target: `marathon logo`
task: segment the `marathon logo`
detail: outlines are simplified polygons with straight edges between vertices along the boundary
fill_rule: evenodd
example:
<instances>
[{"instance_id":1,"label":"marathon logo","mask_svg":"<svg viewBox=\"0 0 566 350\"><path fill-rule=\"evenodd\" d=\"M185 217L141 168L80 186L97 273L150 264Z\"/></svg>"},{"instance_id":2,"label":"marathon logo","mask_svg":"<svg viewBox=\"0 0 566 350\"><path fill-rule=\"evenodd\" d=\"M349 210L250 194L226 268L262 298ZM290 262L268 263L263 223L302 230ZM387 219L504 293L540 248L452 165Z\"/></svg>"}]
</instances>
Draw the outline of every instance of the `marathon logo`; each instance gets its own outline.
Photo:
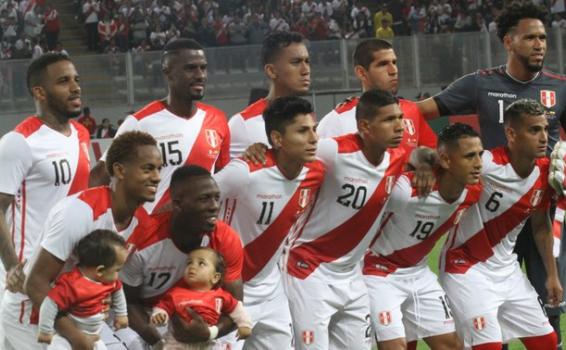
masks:
<instances>
[{"instance_id":1,"label":"marathon logo","mask_svg":"<svg viewBox=\"0 0 566 350\"><path fill-rule=\"evenodd\" d=\"M555 91L549 90L541 90L540 93L540 100L541 104L547 108L551 108L555 106L556 104L556 96Z\"/></svg>"},{"instance_id":2,"label":"marathon logo","mask_svg":"<svg viewBox=\"0 0 566 350\"><path fill-rule=\"evenodd\" d=\"M391 316L391 312L389 311L384 311L379 313L379 323L385 326L389 325L391 322L392 317Z\"/></svg>"},{"instance_id":3,"label":"marathon logo","mask_svg":"<svg viewBox=\"0 0 566 350\"><path fill-rule=\"evenodd\" d=\"M486 322L484 318L485 317L480 316L473 319L473 325L475 329L479 331L483 330L486 326Z\"/></svg>"},{"instance_id":4,"label":"marathon logo","mask_svg":"<svg viewBox=\"0 0 566 350\"><path fill-rule=\"evenodd\" d=\"M503 92L490 92L492 91L488 92L488 96L493 97L499 98L516 99L517 97L517 95L515 94L511 94Z\"/></svg>"},{"instance_id":5,"label":"marathon logo","mask_svg":"<svg viewBox=\"0 0 566 350\"><path fill-rule=\"evenodd\" d=\"M307 330L302 332L302 339L304 344L307 345L312 344L314 341L314 331Z\"/></svg>"}]
</instances>

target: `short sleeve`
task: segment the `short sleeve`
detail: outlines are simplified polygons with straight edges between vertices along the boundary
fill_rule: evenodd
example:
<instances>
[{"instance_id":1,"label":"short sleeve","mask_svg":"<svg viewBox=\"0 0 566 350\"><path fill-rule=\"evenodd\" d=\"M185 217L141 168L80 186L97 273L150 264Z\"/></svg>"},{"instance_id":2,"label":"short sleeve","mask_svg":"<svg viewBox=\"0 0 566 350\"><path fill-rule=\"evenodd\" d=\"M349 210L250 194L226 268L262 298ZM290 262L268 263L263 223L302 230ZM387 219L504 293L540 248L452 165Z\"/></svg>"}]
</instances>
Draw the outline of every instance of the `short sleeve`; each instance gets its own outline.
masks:
<instances>
[{"instance_id":1,"label":"short sleeve","mask_svg":"<svg viewBox=\"0 0 566 350\"><path fill-rule=\"evenodd\" d=\"M132 115L129 115L120 126L117 131L114 137L115 138L122 134L126 132L135 130L139 130L139 123L137 119ZM101 155L100 161L106 161L106 155L107 151L106 150L102 156Z\"/></svg>"},{"instance_id":2,"label":"short sleeve","mask_svg":"<svg viewBox=\"0 0 566 350\"><path fill-rule=\"evenodd\" d=\"M233 159L230 163L219 172L213 175L213 177L217 183L220 190L221 198L234 198L238 196L239 192L243 189L245 190L249 184L250 179L249 175L250 173L248 164L240 159Z\"/></svg>"},{"instance_id":3,"label":"short sleeve","mask_svg":"<svg viewBox=\"0 0 566 350\"><path fill-rule=\"evenodd\" d=\"M154 306L155 307L163 309L169 316L170 317L172 316L175 310L175 307L173 299L172 294L175 290L175 288L173 288L163 295Z\"/></svg>"},{"instance_id":4,"label":"short sleeve","mask_svg":"<svg viewBox=\"0 0 566 350\"><path fill-rule=\"evenodd\" d=\"M404 176L399 177L391 193L390 198L386 206L386 211L400 214L405 213L405 209L411 196L412 192L411 179L406 175L402 175Z\"/></svg>"},{"instance_id":5,"label":"short sleeve","mask_svg":"<svg viewBox=\"0 0 566 350\"><path fill-rule=\"evenodd\" d=\"M338 116L335 110L333 110L321 119L317 127L317 132L320 138L329 138L339 136L341 136L341 132L338 121Z\"/></svg>"},{"instance_id":6,"label":"short sleeve","mask_svg":"<svg viewBox=\"0 0 566 350\"><path fill-rule=\"evenodd\" d=\"M222 295L224 300L222 309L222 313L225 314L230 314L235 309L238 304L238 300L231 294L228 292L224 290L222 290Z\"/></svg>"},{"instance_id":7,"label":"short sleeve","mask_svg":"<svg viewBox=\"0 0 566 350\"><path fill-rule=\"evenodd\" d=\"M140 254L139 255L137 251L130 254L127 259L119 274L121 281L125 284L132 287L137 287L143 284L144 270L144 265L143 260Z\"/></svg>"},{"instance_id":8,"label":"short sleeve","mask_svg":"<svg viewBox=\"0 0 566 350\"><path fill-rule=\"evenodd\" d=\"M236 114L229 120L228 124L230 132L230 158L235 158L241 156L249 145L250 145L250 141L247 134L246 129L245 122L240 114Z\"/></svg>"},{"instance_id":9,"label":"short sleeve","mask_svg":"<svg viewBox=\"0 0 566 350\"><path fill-rule=\"evenodd\" d=\"M20 187L33 163L31 151L25 139L21 134L14 132L10 132L0 139L0 192L12 195L15 195Z\"/></svg>"},{"instance_id":10,"label":"short sleeve","mask_svg":"<svg viewBox=\"0 0 566 350\"><path fill-rule=\"evenodd\" d=\"M243 266L243 252L242 243L238 235L231 227L227 226L228 233L223 237L222 243L225 248L221 250L225 261L226 266L224 278L225 282L232 282L236 280L241 279L242 270Z\"/></svg>"},{"instance_id":11,"label":"short sleeve","mask_svg":"<svg viewBox=\"0 0 566 350\"><path fill-rule=\"evenodd\" d=\"M93 220L92 215L92 209L86 204L75 197L67 197L56 204L49 213L45 224L42 236L41 247L60 260L65 261L70 257L78 241L90 233Z\"/></svg>"},{"instance_id":12,"label":"short sleeve","mask_svg":"<svg viewBox=\"0 0 566 350\"><path fill-rule=\"evenodd\" d=\"M47 296L52 300L53 300L60 310L64 311L68 310L71 306L75 305L78 300L77 300L72 284L66 277L68 275L62 275L62 277L58 280L53 288L48 292Z\"/></svg>"},{"instance_id":13,"label":"short sleeve","mask_svg":"<svg viewBox=\"0 0 566 350\"><path fill-rule=\"evenodd\" d=\"M324 139L319 141L317 150L316 155L319 159L325 166L329 170L333 168L338 152L338 144L335 139Z\"/></svg>"},{"instance_id":14,"label":"short sleeve","mask_svg":"<svg viewBox=\"0 0 566 350\"><path fill-rule=\"evenodd\" d=\"M476 109L477 77L477 73L471 73L462 77L450 84L447 88L436 95L434 97L441 115L468 114L474 113Z\"/></svg>"}]
</instances>

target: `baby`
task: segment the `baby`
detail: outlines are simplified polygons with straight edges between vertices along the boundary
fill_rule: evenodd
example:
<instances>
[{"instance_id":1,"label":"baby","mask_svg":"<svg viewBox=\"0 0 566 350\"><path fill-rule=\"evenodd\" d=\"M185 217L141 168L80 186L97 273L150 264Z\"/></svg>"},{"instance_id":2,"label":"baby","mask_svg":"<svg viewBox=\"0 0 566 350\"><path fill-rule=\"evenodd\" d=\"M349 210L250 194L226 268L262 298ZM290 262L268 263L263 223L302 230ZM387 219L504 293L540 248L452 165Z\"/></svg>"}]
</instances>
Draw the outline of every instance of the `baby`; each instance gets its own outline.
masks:
<instances>
[{"instance_id":1,"label":"baby","mask_svg":"<svg viewBox=\"0 0 566 350\"><path fill-rule=\"evenodd\" d=\"M56 317L59 312L67 312L84 333L98 335L106 317L104 300L111 298L113 311L115 315L114 326L118 329L128 327L128 322L126 301L121 282L118 279L118 273L126 260L128 254L124 239L115 232L107 230L96 230L80 240L75 250L75 254L78 259L78 264L72 271L61 274L41 305L38 325L39 331L38 342L51 344L55 348L71 348L67 341L63 338L54 334L54 325ZM105 349L104 345L100 339L96 344L98 349Z\"/></svg>"},{"instance_id":2,"label":"baby","mask_svg":"<svg viewBox=\"0 0 566 350\"><path fill-rule=\"evenodd\" d=\"M187 306L191 308L197 313L208 323L212 340L218 335L217 323L221 314L228 314L234 321L238 328L238 338L242 339L250 336L252 325L249 316L243 307L242 302L237 300L228 292L220 288L225 267L223 257L214 250L209 248L198 248L189 253L187 266L185 270L183 279L166 293L162 297L152 310L151 322L155 325L164 325L173 313L177 313L184 321L191 322L191 317L186 310ZM171 337L167 337L165 347L179 344ZM185 345L185 348L207 348L206 344ZM213 345L209 341L208 345Z\"/></svg>"}]
</instances>

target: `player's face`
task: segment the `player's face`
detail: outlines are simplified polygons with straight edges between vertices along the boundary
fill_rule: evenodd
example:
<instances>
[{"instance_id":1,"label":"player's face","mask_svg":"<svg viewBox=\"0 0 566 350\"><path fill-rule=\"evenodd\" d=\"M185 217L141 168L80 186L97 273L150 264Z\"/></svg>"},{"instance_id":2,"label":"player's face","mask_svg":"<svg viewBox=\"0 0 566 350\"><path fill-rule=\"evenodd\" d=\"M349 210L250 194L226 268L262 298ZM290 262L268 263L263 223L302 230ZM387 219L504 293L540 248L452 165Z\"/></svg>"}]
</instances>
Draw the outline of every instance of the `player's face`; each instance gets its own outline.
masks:
<instances>
[{"instance_id":1,"label":"player's face","mask_svg":"<svg viewBox=\"0 0 566 350\"><path fill-rule=\"evenodd\" d=\"M205 87L207 79L207 61L203 50L197 50L183 49L176 54L168 56L164 73L165 73L169 84L170 93L175 96L185 100L199 100L204 97Z\"/></svg>"},{"instance_id":2,"label":"player's face","mask_svg":"<svg viewBox=\"0 0 566 350\"><path fill-rule=\"evenodd\" d=\"M47 67L45 72L42 86L33 88L34 94L47 111L60 119L68 119L78 117L81 113L81 89L79 85L79 76L73 64L69 61L64 60L52 64Z\"/></svg>"},{"instance_id":3,"label":"player's face","mask_svg":"<svg viewBox=\"0 0 566 350\"><path fill-rule=\"evenodd\" d=\"M161 155L157 147L150 145L137 146L137 157L123 165L123 172L119 177L123 180L127 195L139 202L154 201L156 194L158 185L160 181L160 172L162 164Z\"/></svg>"},{"instance_id":4,"label":"player's face","mask_svg":"<svg viewBox=\"0 0 566 350\"><path fill-rule=\"evenodd\" d=\"M275 62L271 64L272 71L270 77L279 90L285 92L286 95L302 95L308 92L310 85L310 60L308 51L306 47L303 43L293 43L281 50Z\"/></svg>"},{"instance_id":5,"label":"player's face","mask_svg":"<svg viewBox=\"0 0 566 350\"><path fill-rule=\"evenodd\" d=\"M479 137L466 137L458 139L457 146L445 148L445 155L441 155L441 164L446 171L452 174L453 178L459 183L463 185L478 183L481 175L483 147Z\"/></svg>"},{"instance_id":6,"label":"player's face","mask_svg":"<svg viewBox=\"0 0 566 350\"><path fill-rule=\"evenodd\" d=\"M363 85L368 89L379 89L387 91L393 94L397 94L398 90L398 77L397 58L393 49L386 49L382 50L376 51L373 54L373 59L367 71L366 69L358 65L359 75Z\"/></svg>"},{"instance_id":7,"label":"player's face","mask_svg":"<svg viewBox=\"0 0 566 350\"><path fill-rule=\"evenodd\" d=\"M110 267L104 268L100 271L99 278L102 283L109 283L113 282L117 280L119 276L119 272L123 266L126 260L128 255L128 251L123 247L115 247L116 260L114 264Z\"/></svg>"},{"instance_id":8,"label":"player's face","mask_svg":"<svg viewBox=\"0 0 566 350\"><path fill-rule=\"evenodd\" d=\"M548 122L545 115L538 116L523 116L517 126L507 128L511 129L507 132L510 144L516 152L524 157L534 159L544 157L546 156L546 152L548 140Z\"/></svg>"},{"instance_id":9,"label":"player's face","mask_svg":"<svg viewBox=\"0 0 566 350\"><path fill-rule=\"evenodd\" d=\"M220 192L216 183L212 177L208 176L191 177L186 183L180 184L172 193L173 205L178 218L180 218L188 231L201 233L213 231L216 226L216 222L219 210Z\"/></svg>"},{"instance_id":10,"label":"player's face","mask_svg":"<svg viewBox=\"0 0 566 350\"><path fill-rule=\"evenodd\" d=\"M187 266L185 270L184 278L186 283L192 288L207 290L209 290L220 280L220 274L217 272L215 267L216 257L214 253L208 250L198 249L189 253Z\"/></svg>"},{"instance_id":11,"label":"player's face","mask_svg":"<svg viewBox=\"0 0 566 350\"><path fill-rule=\"evenodd\" d=\"M362 119L358 122L358 127L360 132L363 136L365 141L378 148L382 149L398 147L402 141L404 129L403 122L403 114L398 104L397 103L385 106L378 109L375 117L370 121Z\"/></svg>"},{"instance_id":12,"label":"player's face","mask_svg":"<svg viewBox=\"0 0 566 350\"><path fill-rule=\"evenodd\" d=\"M286 126L284 134L279 136L279 140L275 142L280 144L279 151L284 153L288 159L304 162L314 161L316 155L318 136L316 132L316 122L311 114L300 114L295 117L292 123Z\"/></svg>"},{"instance_id":13,"label":"player's face","mask_svg":"<svg viewBox=\"0 0 566 350\"><path fill-rule=\"evenodd\" d=\"M546 41L547 37L544 25L539 19L523 19L518 22L517 27L508 34L508 49L512 59L518 60L524 68L531 72L539 72L543 67L547 43Z\"/></svg>"}]
</instances>

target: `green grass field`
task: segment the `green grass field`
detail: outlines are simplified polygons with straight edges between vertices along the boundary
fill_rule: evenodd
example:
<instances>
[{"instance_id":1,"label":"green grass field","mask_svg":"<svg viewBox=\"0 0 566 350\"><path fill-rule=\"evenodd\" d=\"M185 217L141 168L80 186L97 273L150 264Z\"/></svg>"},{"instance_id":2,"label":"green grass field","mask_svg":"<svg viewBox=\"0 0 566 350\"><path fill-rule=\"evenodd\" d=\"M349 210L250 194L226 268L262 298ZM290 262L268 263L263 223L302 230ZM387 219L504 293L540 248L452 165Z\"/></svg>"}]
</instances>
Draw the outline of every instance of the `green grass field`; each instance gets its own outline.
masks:
<instances>
[{"instance_id":1,"label":"green grass field","mask_svg":"<svg viewBox=\"0 0 566 350\"><path fill-rule=\"evenodd\" d=\"M432 271L436 273L438 272L438 260L441 249L444 239L440 240L432 252L431 252L429 260L429 265ZM566 317L564 313L561 318L561 329L562 339L566 339ZM515 341L510 344L509 349L512 350L521 350L525 348L520 341ZM418 350L425 350L430 348L423 342L421 340L418 345Z\"/></svg>"}]
</instances>

